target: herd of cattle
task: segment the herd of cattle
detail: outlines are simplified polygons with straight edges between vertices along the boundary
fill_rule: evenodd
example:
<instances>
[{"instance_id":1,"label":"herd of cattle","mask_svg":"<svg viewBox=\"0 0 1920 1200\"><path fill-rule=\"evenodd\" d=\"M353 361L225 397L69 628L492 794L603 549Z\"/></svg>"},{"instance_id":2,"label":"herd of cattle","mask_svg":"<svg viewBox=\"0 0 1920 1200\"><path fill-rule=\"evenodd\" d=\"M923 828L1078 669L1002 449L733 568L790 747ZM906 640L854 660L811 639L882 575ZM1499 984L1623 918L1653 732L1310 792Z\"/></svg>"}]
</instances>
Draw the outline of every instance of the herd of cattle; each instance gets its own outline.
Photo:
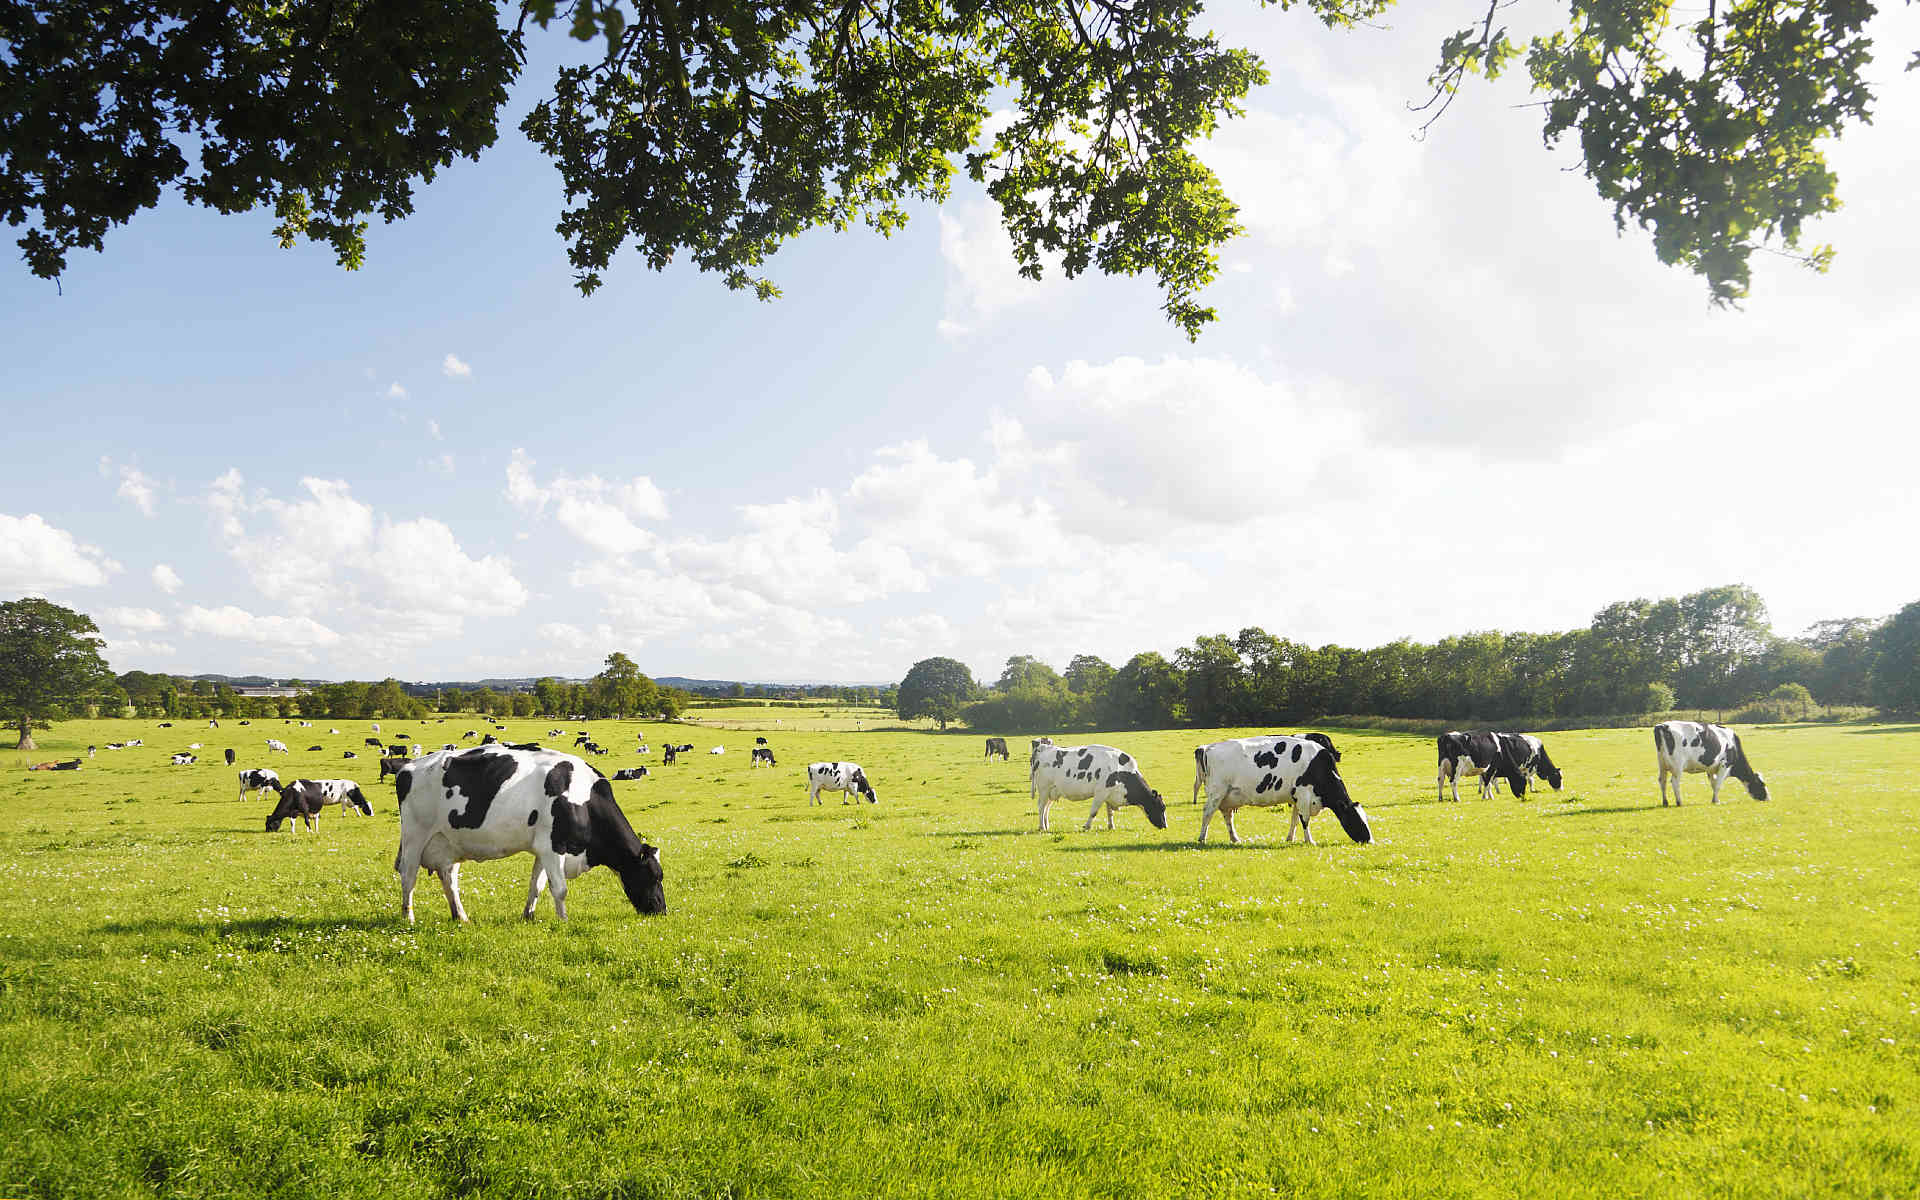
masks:
<instances>
[{"instance_id":1,"label":"herd of cattle","mask_svg":"<svg viewBox=\"0 0 1920 1200\"><path fill-rule=\"evenodd\" d=\"M565 920L567 882L599 864L614 870L636 911L655 914L666 909L659 850L637 837L615 799L609 778L582 758L531 742L507 744L489 732L472 748L450 743L424 754L419 743L398 732L392 742L365 739L380 750L381 781L393 777L402 822L394 868L401 876L403 912L411 922L414 884L423 867L440 879L454 920L467 920L458 892L459 863L529 853L536 859L523 915L531 917L542 892L552 890L556 915ZM1204 843L1216 813L1236 844L1235 812L1244 807L1289 807L1288 843L1297 829L1311 846L1310 820L1329 810L1354 843L1374 840L1365 810L1350 794L1339 770L1340 752L1327 734L1265 734L1196 746L1192 802L1206 794L1197 840ZM1030 741L1029 790L1044 832L1054 800L1091 802L1083 831L1105 810L1109 829L1119 808L1139 807L1155 828L1166 828L1166 805L1131 754L1106 745L1060 745L1042 736ZM1438 799L1459 801L1458 779L1477 776L1481 797L1490 800L1501 780L1520 798L1537 778L1559 791L1564 777L1539 738L1519 732L1447 732L1438 737ZM1738 735L1723 726L1673 720L1653 727L1663 807L1670 777L1677 805L1682 774L1708 774L1714 804L1727 778L1740 780L1756 800L1769 800L1767 785L1748 760ZM287 823L313 831L324 806L371 816L373 806L357 783L347 779L297 779L283 783L275 770L255 767L239 770L240 796L276 794L277 801L265 824L270 833ZM875 803L880 799L860 763L836 761L810 763L805 774L810 806L827 790ZM763 736L752 749L750 767L777 765ZM986 738L986 758L1011 759L1005 738ZM612 780L646 779L651 773L644 766L616 771ZM690 743L664 746L663 764L694 749ZM582 729L573 748L605 754ZM268 752L289 752L284 742L267 737ZM171 756L181 766L197 761L189 752ZM480 738L479 730L468 730L461 740Z\"/></svg>"}]
</instances>

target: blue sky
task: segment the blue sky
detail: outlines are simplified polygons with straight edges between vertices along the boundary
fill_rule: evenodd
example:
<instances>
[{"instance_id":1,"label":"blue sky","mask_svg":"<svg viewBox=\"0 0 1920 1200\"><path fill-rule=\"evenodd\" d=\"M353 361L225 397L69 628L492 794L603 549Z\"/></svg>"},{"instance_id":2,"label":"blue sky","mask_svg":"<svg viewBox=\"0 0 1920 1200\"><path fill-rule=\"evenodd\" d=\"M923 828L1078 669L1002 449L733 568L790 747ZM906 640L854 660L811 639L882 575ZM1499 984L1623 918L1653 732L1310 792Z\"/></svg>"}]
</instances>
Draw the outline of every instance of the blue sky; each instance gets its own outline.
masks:
<instances>
[{"instance_id":1,"label":"blue sky","mask_svg":"<svg viewBox=\"0 0 1920 1200\"><path fill-rule=\"evenodd\" d=\"M1879 615L1920 597L1920 567L1886 538L1920 520L1911 362L1920 247L1907 218L1920 178L1920 75L1899 70L1920 23L1907 5L1880 17L1879 116L1832 150L1847 207L1808 233L1840 250L1826 277L1767 259L1743 312L1711 311L1699 280L1655 262L1642 234L1621 235L1567 151L1545 151L1520 78L1470 89L1424 141L1408 109L1455 14L1401 11L1390 28L1330 35L1296 12L1217 10L1222 37L1260 50L1275 78L1203 152L1241 203L1248 235L1227 247L1211 300L1223 319L1191 345L1161 318L1150 282L1019 280L983 196L968 186L894 236L810 234L770 262L785 297L765 305L684 267L656 274L627 256L582 300L553 227L561 202L556 173L513 128L551 81L552 62L530 64L492 152L420 189L413 218L372 230L367 266L343 273L323 247L276 248L267 214L226 218L171 202L110 233L104 254L77 253L60 292L17 267L0 274L8 468L0 482L0 596L44 594L99 621L115 668L406 679L591 672L617 648L657 675L885 680L927 654L954 654L991 679L1009 654L1126 656L1253 624L1298 640L1364 645L1475 630L1573 628L1609 601L1744 580L1759 589L1786 633L1826 616Z\"/></svg>"}]
</instances>

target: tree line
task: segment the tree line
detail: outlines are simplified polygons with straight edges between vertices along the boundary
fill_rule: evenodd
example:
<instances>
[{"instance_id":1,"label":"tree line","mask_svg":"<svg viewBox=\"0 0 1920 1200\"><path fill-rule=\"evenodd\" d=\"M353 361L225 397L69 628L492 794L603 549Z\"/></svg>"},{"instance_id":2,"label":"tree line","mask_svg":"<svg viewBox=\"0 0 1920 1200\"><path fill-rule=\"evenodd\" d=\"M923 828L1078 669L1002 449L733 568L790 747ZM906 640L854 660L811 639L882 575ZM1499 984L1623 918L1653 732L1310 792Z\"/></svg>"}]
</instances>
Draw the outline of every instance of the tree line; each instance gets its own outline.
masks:
<instances>
[{"instance_id":1,"label":"tree line","mask_svg":"<svg viewBox=\"0 0 1920 1200\"><path fill-rule=\"evenodd\" d=\"M1817 705L1875 706L1891 714L1920 712L1920 601L1885 619L1857 617L1821 621L1795 638L1775 634L1760 595L1745 585L1725 585L1674 598L1620 601L1600 610L1586 628L1552 633L1484 631L1448 637L1429 644L1403 639L1368 649L1298 643L1256 627L1200 637L1170 658L1142 651L1117 668L1093 654L1076 655L1061 673L1033 656L1015 655L991 687L979 686L964 663L937 657L916 663L899 687L899 715L995 732L1074 728L1157 728L1185 724L1212 727L1306 722L1333 716L1440 719L1487 723L1702 709L1723 711L1742 721L1807 718Z\"/></svg>"}]
</instances>

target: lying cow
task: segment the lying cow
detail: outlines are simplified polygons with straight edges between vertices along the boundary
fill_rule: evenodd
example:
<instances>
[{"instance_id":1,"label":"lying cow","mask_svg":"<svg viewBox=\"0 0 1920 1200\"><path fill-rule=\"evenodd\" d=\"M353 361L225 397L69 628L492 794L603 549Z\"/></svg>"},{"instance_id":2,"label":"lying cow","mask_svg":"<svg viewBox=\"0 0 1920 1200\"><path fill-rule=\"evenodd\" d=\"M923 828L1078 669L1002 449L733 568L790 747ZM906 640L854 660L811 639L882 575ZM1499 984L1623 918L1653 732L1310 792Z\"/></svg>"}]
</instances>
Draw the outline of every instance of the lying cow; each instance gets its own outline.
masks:
<instances>
[{"instance_id":1,"label":"lying cow","mask_svg":"<svg viewBox=\"0 0 1920 1200\"><path fill-rule=\"evenodd\" d=\"M616 770L612 778L617 781L628 781L649 777L649 769L644 766Z\"/></svg>"},{"instance_id":2,"label":"lying cow","mask_svg":"<svg viewBox=\"0 0 1920 1200\"><path fill-rule=\"evenodd\" d=\"M279 803L266 820L266 831L277 832L283 822L292 819L295 833L303 820L309 832L317 832L317 818L321 808L327 805L339 805L343 811L357 811L364 815L372 815L372 807L357 784L350 780L338 779L316 780L298 779L281 788Z\"/></svg>"},{"instance_id":3,"label":"lying cow","mask_svg":"<svg viewBox=\"0 0 1920 1200\"><path fill-rule=\"evenodd\" d=\"M565 921L568 881L597 865L607 865L618 874L629 901L643 915L666 911L659 851L638 838L617 804L610 783L582 759L553 750L519 751L491 745L458 752L439 752L409 763L397 779L402 834L394 865L401 878L403 914L413 922L413 890L422 866L440 878L454 920L468 920L458 894L458 871L461 861L494 859L525 852L536 857L523 916L531 920L541 893L551 884L556 915Z\"/></svg>"},{"instance_id":4,"label":"lying cow","mask_svg":"<svg viewBox=\"0 0 1920 1200\"><path fill-rule=\"evenodd\" d=\"M1008 761L1010 756L1005 737L987 737L985 741L985 758L990 760L997 756L1003 761Z\"/></svg>"},{"instance_id":5,"label":"lying cow","mask_svg":"<svg viewBox=\"0 0 1920 1200\"><path fill-rule=\"evenodd\" d=\"M1217 742L1195 748L1196 788L1205 787L1207 798L1198 840L1204 844L1212 816L1218 811L1224 818L1231 842L1238 842L1233 813L1240 807L1291 804L1287 841L1292 842L1296 824L1309 846L1314 844L1308 822L1323 809L1332 810L1351 840L1365 844L1373 839L1364 810L1351 799L1331 752L1315 741L1291 735L1270 735Z\"/></svg>"},{"instance_id":6,"label":"lying cow","mask_svg":"<svg viewBox=\"0 0 1920 1200\"><path fill-rule=\"evenodd\" d=\"M723 755L726 751L724 746L714 746L707 752L711 755Z\"/></svg>"},{"instance_id":7,"label":"lying cow","mask_svg":"<svg viewBox=\"0 0 1920 1200\"><path fill-rule=\"evenodd\" d=\"M1682 773L1707 773L1712 787L1712 802L1717 804L1721 787L1729 776L1741 781L1755 801L1770 800L1769 790L1762 776L1751 767L1738 735L1726 727L1689 721L1667 721L1654 726L1654 734L1663 808L1667 803L1667 778L1673 777L1673 804L1681 804L1679 782Z\"/></svg>"},{"instance_id":8,"label":"lying cow","mask_svg":"<svg viewBox=\"0 0 1920 1200\"><path fill-rule=\"evenodd\" d=\"M1451 731L1438 736L1438 800L1445 801L1445 788L1451 783L1454 801L1458 802L1458 779L1463 776L1479 776L1481 798L1492 799L1495 778L1505 779L1516 797L1525 797L1528 775L1512 755L1513 745L1505 741L1501 735L1491 731L1462 732Z\"/></svg>"},{"instance_id":9,"label":"lying cow","mask_svg":"<svg viewBox=\"0 0 1920 1200\"><path fill-rule=\"evenodd\" d=\"M246 769L238 772L240 789L238 799L244 801L249 790L256 790L262 799L268 790L278 791L281 786L280 779L275 771L268 769Z\"/></svg>"},{"instance_id":10,"label":"lying cow","mask_svg":"<svg viewBox=\"0 0 1920 1200\"><path fill-rule=\"evenodd\" d=\"M1101 745L1057 746L1050 743L1043 747L1036 747L1030 765L1030 789L1037 806L1040 830L1049 830L1049 809L1055 798L1092 801L1083 831L1088 830L1104 805L1110 830L1117 809L1128 806L1141 807L1154 828L1166 828L1165 807L1161 794L1148 786L1133 756L1112 747Z\"/></svg>"},{"instance_id":11,"label":"lying cow","mask_svg":"<svg viewBox=\"0 0 1920 1200\"><path fill-rule=\"evenodd\" d=\"M770 747L762 745L753 747L751 751L750 768L758 766L763 763L769 767L773 767L777 765L774 755Z\"/></svg>"},{"instance_id":12,"label":"lying cow","mask_svg":"<svg viewBox=\"0 0 1920 1200\"><path fill-rule=\"evenodd\" d=\"M871 803L877 803L877 794L868 781L861 766L851 762L836 761L810 763L807 772L810 804L820 804L819 795L821 791L838 791L844 793L843 804L856 795L862 795Z\"/></svg>"}]
</instances>

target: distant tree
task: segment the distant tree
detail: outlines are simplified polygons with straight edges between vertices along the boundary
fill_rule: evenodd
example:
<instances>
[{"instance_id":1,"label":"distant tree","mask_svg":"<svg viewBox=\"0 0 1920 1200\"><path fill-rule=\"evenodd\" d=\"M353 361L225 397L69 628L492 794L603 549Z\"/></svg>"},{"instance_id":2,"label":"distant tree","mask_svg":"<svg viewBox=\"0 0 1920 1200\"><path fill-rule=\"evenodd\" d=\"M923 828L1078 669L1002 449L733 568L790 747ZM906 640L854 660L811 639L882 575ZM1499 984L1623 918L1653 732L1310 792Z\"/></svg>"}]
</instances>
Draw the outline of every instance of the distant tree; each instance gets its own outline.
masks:
<instances>
[{"instance_id":1,"label":"distant tree","mask_svg":"<svg viewBox=\"0 0 1920 1200\"><path fill-rule=\"evenodd\" d=\"M1174 662L1185 680L1187 719L1202 726L1220 726L1234 723L1246 707L1243 697L1246 679L1236 640L1223 635L1200 636L1192 646L1179 651Z\"/></svg>"},{"instance_id":2,"label":"distant tree","mask_svg":"<svg viewBox=\"0 0 1920 1200\"><path fill-rule=\"evenodd\" d=\"M613 652L607 656L603 670L590 681L588 687L591 697L589 706L597 716L621 716L654 711L657 704L657 687L653 680L640 671L632 659L622 652Z\"/></svg>"},{"instance_id":3,"label":"distant tree","mask_svg":"<svg viewBox=\"0 0 1920 1200\"><path fill-rule=\"evenodd\" d=\"M565 716L568 712L565 706L565 687L554 678L547 677L539 680L534 684L533 695L537 710L541 715L552 716Z\"/></svg>"},{"instance_id":4,"label":"distant tree","mask_svg":"<svg viewBox=\"0 0 1920 1200\"><path fill-rule=\"evenodd\" d=\"M1905 714L1920 712L1920 600L1906 606L1873 634L1871 639L1874 656L1870 686L1873 703L1890 712Z\"/></svg>"},{"instance_id":5,"label":"distant tree","mask_svg":"<svg viewBox=\"0 0 1920 1200\"><path fill-rule=\"evenodd\" d=\"M29 597L0 604L0 717L18 732L17 750L37 750L31 730L49 727L50 719L63 710L63 706L82 702L86 697L114 684L113 674L99 652L105 644L91 618L41 598Z\"/></svg>"},{"instance_id":6,"label":"distant tree","mask_svg":"<svg viewBox=\"0 0 1920 1200\"><path fill-rule=\"evenodd\" d=\"M1049 665L1037 658L1025 655L1010 656L1001 675L993 686L1002 692L1025 686L1053 687L1060 683L1060 676Z\"/></svg>"},{"instance_id":7,"label":"distant tree","mask_svg":"<svg viewBox=\"0 0 1920 1200\"><path fill-rule=\"evenodd\" d=\"M1649 713L1660 713L1674 710L1676 698L1673 689L1664 683L1655 682L1645 685L1645 690L1637 711Z\"/></svg>"},{"instance_id":8,"label":"distant tree","mask_svg":"<svg viewBox=\"0 0 1920 1200\"><path fill-rule=\"evenodd\" d=\"M1788 711L1797 711L1802 719L1807 718L1815 704L1815 698L1808 688L1799 683L1790 682L1778 685L1768 693L1767 700Z\"/></svg>"},{"instance_id":9,"label":"distant tree","mask_svg":"<svg viewBox=\"0 0 1920 1200\"><path fill-rule=\"evenodd\" d=\"M389 677L378 684L373 685L368 689L367 700L370 715L394 719L407 715L410 707L409 700L397 679Z\"/></svg>"},{"instance_id":10,"label":"distant tree","mask_svg":"<svg viewBox=\"0 0 1920 1200\"><path fill-rule=\"evenodd\" d=\"M902 719L933 718L942 730L959 717L961 707L974 697L978 687L967 666L949 657L934 657L915 662L898 687L897 713Z\"/></svg>"},{"instance_id":11,"label":"distant tree","mask_svg":"<svg viewBox=\"0 0 1920 1200\"><path fill-rule=\"evenodd\" d=\"M1169 728L1180 722L1184 715L1181 708L1187 682L1180 670L1157 652L1148 651L1135 655L1117 671L1109 688L1107 711L1100 724L1130 729Z\"/></svg>"}]
</instances>

